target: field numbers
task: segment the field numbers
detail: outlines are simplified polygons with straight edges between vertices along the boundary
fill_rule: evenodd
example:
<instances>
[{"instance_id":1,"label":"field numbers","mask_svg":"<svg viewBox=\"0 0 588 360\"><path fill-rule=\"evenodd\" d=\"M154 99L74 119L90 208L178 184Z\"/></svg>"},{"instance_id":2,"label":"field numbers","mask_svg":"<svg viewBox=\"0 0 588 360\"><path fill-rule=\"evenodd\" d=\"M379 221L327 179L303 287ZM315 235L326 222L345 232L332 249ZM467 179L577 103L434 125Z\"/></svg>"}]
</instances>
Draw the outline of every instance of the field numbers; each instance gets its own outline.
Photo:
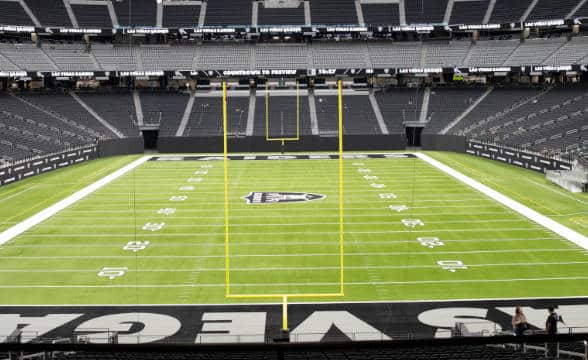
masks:
<instances>
[{"instance_id":1,"label":"field numbers","mask_svg":"<svg viewBox=\"0 0 588 360\"><path fill-rule=\"evenodd\" d=\"M444 246L445 244L437 237L421 237L417 238L417 240L422 246L427 247L432 249L439 246Z\"/></svg>"},{"instance_id":2,"label":"field numbers","mask_svg":"<svg viewBox=\"0 0 588 360\"><path fill-rule=\"evenodd\" d=\"M98 276L103 277L107 277L111 280L124 275L128 269L127 267L103 267L101 271L98 274Z\"/></svg>"},{"instance_id":3,"label":"field numbers","mask_svg":"<svg viewBox=\"0 0 588 360\"><path fill-rule=\"evenodd\" d=\"M180 202L187 200L188 198L188 197L183 195L181 196L174 196L170 197L169 201Z\"/></svg>"},{"instance_id":4,"label":"field numbers","mask_svg":"<svg viewBox=\"0 0 588 360\"><path fill-rule=\"evenodd\" d=\"M361 168L357 170L359 171L357 172L362 173L371 173L371 170L366 168Z\"/></svg>"},{"instance_id":5,"label":"field numbers","mask_svg":"<svg viewBox=\"0 0 588 360\"><path fill-rule=\"evenodd\" d=\"M419 219L402 219L401 222L407 227L415 228L417 226L424 226L424 223Z\"/></svg>"},{"instance_id":6,"label":"field numbers","mask_svg":"<svg viewBox=\"0 0 588 360\"><path fill-rule=\"evenodd\" d=\"M174 208L164 208L157 210L157 214L164 215L168 216L176 213L176 209Z\"/></svg>"},{"instance_id":7,"label":"field numbers","mask_svg":"<svg viewBox=\"0 0 588 360\"><path fill-rule=\"evenodd\" d=\"M396 199L397 197L397 195L392 193L383 193L378 195L380 199Z\"/></svg>"},{"instance_id":8,"label":"field numbers","mask_svg":"<svg viewBox=\"0 0 588 360\"><path fill-rule=\"evenodd\" d=\"M202 180L202 178L198 177L200 178L188 178L187 182L190 183L200 183Z\"/></svg>"},{"instance_id":9,"label":"field numbers","mask_svg":"<svg viewBox=\"0 0 588 360\"><path fill-rule=\"evenodd\" d=\"M382 184L372 183L369 185L373 188L380 189L380 188L384 188L385 186L385 184Z\"/></svg>"},{"instance_id":10,"label":"field numbers","mask_svg":"<svg viewBox=\"0 0 588 360\"><path fill-rule=\"evenodd\" d=\"M140 242L142 241L129 241L123 248L123 250L129 251L136 252L146 249L150 242L148 241Z\"/></svg>"},{"instance_id":11,"label":"field numbers","mask_svg":"<svg viewBox=\"0 0 588 360\"><path fill-rule=\"evenodd\" d=\"M195 171L194 174L195 175L205 175L209 172L206 170L197 170L199 171Z\"/></svg>"},{"instance_id":12,"label":"field numbers","mask_svg":"<svg viewBox=\"0 0 588 360\"><path fill-rule=\"evenodd\" d=\"M362 177L366 180L377 180L378 178L377 176L373 175L365 175Z\"/></svg>"},{"instance_id":13,"label":"field numbers","mask_svg":"<svg viewBox=\"0 0 588 360\"><path fill-rule=\"evenodd\" d=\"M182 186L178 189L181 191L194 191L195 189L195 187L193 186Z\"/></svg>"},{"instance_id":14,"label":"field numbers","mask_svg":"<svg viewBox=\"0 0 588 360\"><path fill-rule=\"evenodd\" d=\"M363 166L366 165L362 162L353 162L352 165L355 166Z\"/></svg>"},{"instance_id":15,"label":"field numbers","mask_svg":"<svg viewBox=\"0 0 588 360\"><path fill-rule=\"evenodd\" d=\"M467 267L462 261L456 260L449 260L445 261L438 261L437 263L443 270L447 270L454 273L457 270L463 270L467 269Z\"/></svg>"},{"instance_id":16,"label":"field numbers","mask_svg":"<svg viewBox=\"0 0 588 360\"><path fill-rule=\"evenodd\" d=\"M150 222L143 225L142 230L149 231L157 231L162 229L165 225L165 223L164 222L158 223L152 223Z\"/></svg>"},{"instance_id":17,"label":"field numbers","mask_svg":"<svg viewBox=\"0 0 588 360\"><path fill-rule=\"evenodd\" d=\"M389 209L393 211L400 212L405 211L409 209L410 208L405 205L391 205L390 204Z\"/></svg>"},{"instance_id":18,"label":"field numbers","mask_svg":"<svg viewBox=\"0 0 588 360\"><path fill-rule=\"evenodd\" d=\"M205 165L201 165L200 168L205 169L213 168L213 165L211 164L203 164Z\"/></svg>"}]
</instances>

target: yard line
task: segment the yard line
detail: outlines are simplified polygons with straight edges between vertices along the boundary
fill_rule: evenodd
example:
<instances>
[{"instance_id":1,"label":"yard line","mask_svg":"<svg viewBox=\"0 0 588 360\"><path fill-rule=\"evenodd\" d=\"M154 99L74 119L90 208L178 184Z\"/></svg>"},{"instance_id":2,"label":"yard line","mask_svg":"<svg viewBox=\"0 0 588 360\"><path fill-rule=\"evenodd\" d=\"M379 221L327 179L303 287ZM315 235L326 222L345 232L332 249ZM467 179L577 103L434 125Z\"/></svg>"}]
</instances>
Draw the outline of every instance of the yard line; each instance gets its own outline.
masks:
<instances>
[{"instance_id":1,"label":"yard line","mask_svg":"<svg viewBox=\"0 0 588 360\"><path fill-rule=\"evenodd\" d=\"M479 233L480 229L436 229L428 230L414 229L412 230L397 230L375 231L345 231L345 234L390 234L394 233L405 234L432 233L447 232L468 232ZM53 234L29 234L18 236L35 237L49 237L53 238L58 237L90 238L97 237L121 237L134 236L134 232L130 232L126 234L115 233L109 234L61 234L57 235ZM175 233L171 234L161 233L147 233L141 234L141 237L181 237L224 236L225 232L209 232L205 233ZM523 231L527 232L531 230L544 231L544 227L527 227L523 228L501 228L485 229L486 232L493 231ZM241 235L245 236L258 235L268 236L266 233L246 232L234 232L230 235ZM272 232L271 235L301 235L300 232ZM327 234L339 235L338 231L319 231L312 234Z\"/></svg>"},{"instance_id":2,"label":"yard line","mask_svg":"<svg viewBox=\"0 0 588 360\"><path fill-rule=\"evenodd\" d=\"M280 223L267 223L247 223L243 224L235 223L230 224L231 227L277 227L300 226L311 226L334 225L339 225L339 222L318 222ZM84 228L88 228L125 229L134 227L134 224L124 224L120 225L108 224L101 225L97 224L41 224L37 228L73 228L77 229ZM449 224L453 223L484 224L498 223L517 222L529 222L529 220L524 218L516 219L502 219L480 220L468 219L464 220L440 221L427 221L426 224ZM403 226L397 219L385 222L360 222L346 221L344 225L390 225ZM174 229L175 228L225 227L222 222L217 224L173 224ZM401 218L406 218L406 215L390 214L392 216L397 216ZM138 224L139 229L143 224Z\"/></svg>"},{"instance_id":3,"label":"yard line","mask_svg":"<svg viewBox=\"0 0 588 360\"><path fill-rule=\"evenodd\" d=\"M39 259L192 259L215 258L225 258L225 254L221 255L154 255L150 256L146 255L119 255L59 256L2 256L3 259L26 259L30 260ZM462 251L435 251L429 252L425 251L419 252L367 252L349 253L345 254L346 257L355 256L394 256L417 255L459 255L489 253L489 254L498 253L521 253L520 249L507 249L502 250L484 250ZM289 254L235 254L229 256L232 258L287 257L317 257L340 256L339 252L331 253L311 253ZM577 249L545 248L547 249L531 249L525 250L525 253L566 252L577 252Z\"/></svg>"},{"instance_id":4,"label":"yard line","mask_svg":"<svg viewBox=\"0 0 588 360\"><path fill-rule=\"evenodd\" d=\"M0 199L0 203L18 196L33 189L37 187L37 185L34 185L11 195L4 198Z\"/></svg>"},{"instance_id":5,"label":"yard line","mask_svg":"<svg viewBox=\"0 0 588 360\"><path fill-rule=\"evenodd\" d=\"M469 216L504 215L512 212L507 211L487 212L476 213L474 212L460 213L452 212L443 212L427 213L413 212L412 215L427 216L452 216L450 217ZM105 220L112 221L113 217L93 216L90 218L81 218L78 216L72 216L60 215L59 220L75 220L79 222L86 220L93 222L93 225L96 220ZM378 218L390 216L406 216L402 213L398 213L391 211L388 213L376 215L364 214L348 214L344 216L347 218ZM216 219L221 220L225 218L222 216L175 216L167 218L167 221L188 219L192 220L196 218L212 220ZM298 219L303 218L337 218L338 214L328 215L316 215L310 214L308 215L301 215L297 216ZM150 214L138 216L138 218L144 219L148 219L156 216L155 212L150 210ZM283 219L285 215L276 215L264 214L263 218L278 218ZM117 220L134 220L136 217L128 216L116 216ZM238 219L247 218L259 218L259 215L239 215ZM376 209L378 210L387 210L386 206Z\"/></svg>"},{"instance_id":6,"label":"yard line","mask_svg":"<svg viewBox=\"0 0 588 360\"><path fill-rule=\"evenodd\" d=\"M285 271L298 271L335 270L339 270L340 266L317 266L279 267L274 267L244 268L242 267L229 269L233 272ZM500 263L478 264L467 264L468 268L483 267L528 267L558 265L583 265L588 264L588 261L572 261L570 262L538 262L530 263L526 262L518 263ZM152 273L170 272L174 273L195 272L224 272L227 270L223 267L213 268L198 268L172 269L166 268L158 269L151 267L148 269L136 269L130 268L125 272ZM400 266L390 265L368 265L359 266L345 266L345 270L352 270L363 271L371 269L389 270L396 269L439 269L439 265L404 265ZM0 269L0 273L81 273L85 272L95 274L97 269Z\"/></svg>"},{"instance_id":7,"label":"yard line","mask_svg":"<svg viewBox=\"0 0 588 360\"><path fill-rule=\"evenodd\" d=\"M441 239L446 243L466 243L471 242L480 243L529 241L534 242L555 240L560 241L564 239L558 237L543 237L539 238L509 238L499 239L495 238L489 239ZM151 244L148 246L154 248L193 247L224 247L224 242L213 241L203 242L191 242L187 243L175 243ZM358 244L364 244L368 245L375 244L393 244L416 243L416 240L346 240L345 244L351 245ZM12 244L0 248L8 249L13 248L31 248L36 249L41 248L45 249L58 248L63 248L72 249L72 244L62 243L64 244L38 244L30 245ZM103 243L83 244L75 243L76 248L115 248L119 249L121 244L117 243ZM289 241L288 245L298 246L299 245L339 245L339 240L334 241L311 241L307 242L299 241ZM231 247L248 246L275 246L277 242L253 242L249 241L245 242L233 243Z\"/></svg>"},{"instance_id":8,"label":"yard line","mask_svg":"<svg viewBox=\"0 0 588 360\"><path fill-rule=\"evenodd\" d=\"M522 204L485 185L482 184L446 165L422 153L416 153L415 155L432 166L450 175L456 179L469 186L480 191L482 193L542 226L552 231L583 248L588 250L588 238L581 234Z\"/></svg>"},{"instance_id":9,"label":"yard line","mask_svg":"<svg viewBox=\"0 0 588 360\"><path fill-rule=\"evenodd\" d=\"M445 280L402 281L361 282L345 282L345 286L363 286L386 285L408 285L431 284L477 283L525 282L552 281L581 280L588 280L588 277L578 276L573 277L553 277L531 278L515 278L493 279L467 279ZM59 289L74 288L177 288L190 287L197 288L202 287L206 288L213 287L225 287L225 284L219 283L203 283L195 284L132 284L110 285L0 285L0 288L7 289L34 288L55 288ZM321 282L319 283L273 283L255 284L245 283L241 284L233 283L230 287L290 287L303 286L307 287L326 286L339 286L340 282Z\"/></svg>"},{"instance_id":10,"label":"yard line","mask_svg":"<svg viewBox=\"0 0 588 360\"><path fill-rule=\"evenodd\" d=\"M575 201L588 206L588 202L577 198L570 195L564 192L549 186L536 182L532 180L529 180L529 182L558 194Z\"/></svg>"},{"instance_id":11,"label":"yard line","mask_svg":"<svg viewBox=\"0 0 588 360\"><path fill-rule=\"evenodd\" d=\"M152 157L149 156L145 156L125 166L62 200L54 204L25 220L6 230L0 234L0 245L5 243L18 236L64 209L82 199L97 190L110 183L126 173L134 169L144 163Z\"/></svg>"}]
</instances>

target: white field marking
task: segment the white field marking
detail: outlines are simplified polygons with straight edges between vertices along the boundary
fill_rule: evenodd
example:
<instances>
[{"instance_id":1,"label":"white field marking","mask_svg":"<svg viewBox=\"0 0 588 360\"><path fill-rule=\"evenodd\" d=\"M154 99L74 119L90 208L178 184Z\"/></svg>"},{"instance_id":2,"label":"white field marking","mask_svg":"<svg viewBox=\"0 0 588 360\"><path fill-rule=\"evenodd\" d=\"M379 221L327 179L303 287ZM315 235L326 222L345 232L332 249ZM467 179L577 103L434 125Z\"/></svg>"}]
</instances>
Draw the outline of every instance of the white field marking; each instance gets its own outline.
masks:
<instances>
[{"instance_id":1,"label":"white field marking","mask_svg":"<svg viewBox=\"0 0 588 360\"><path fill-rule=\"evenodd\" d=\"M535 182L536 181L529 180L529 182L558 194L563 196L567 198L578 202L585 205L588 205L588 202L577 198L555 188L548 186L547 185Z\"/></svg>"},{"instance_id":2,"label":"white field marking","mask_svg":"<svg viewBox=\"0 0 588 360\"><path fill-rule=\"evenodd\" d=\"M33 185L18 192L4 198L0 199L0 203L18 196L33 189L37 187L37 185Z\"/></svg>"},{"instance_id":3,"label":"white field marking","mask_svg":"<svg viewBox=\"0 0 588 360\"><path fill-rule=\"evenodd\" d=\"M467 243L471 242L480 243L507 242L521 242L525 241L534 242L555 240L560 242L562 239L558 237L544 237L542 238L512 238L498 239L494 238L490 239L442 239L447 243ZM208 242L168 243L162 244L152 244L149 246L155 248L194 247L224 247L226 244L214 241ZM365 241L359 240L347 241L346 244L354 245L358 244L363 245L389 245L409 243L414 243L414 240L372 240ZM63 248L72 249L72 243L55 244L18 245L12 243L9 248L41 248L45 249L58 248ZM331 241L311 241L307 242L301 241L287 242L288 246L322 245L339 245L339 240L333 240ZM81 248L116 248L120 242L108 244L106 243L82 244L75 243L75 246ZM233 248L243 246L275 246L277 242L240 242L232 245Z\"/></svg>"},{"instance_id":4,"label":"white field marking","mask_svg":"<svg viewBox=\"0 0 588 360\"><path fill-rule=\"evenodd\" d=\"M414 230L397 230L375 231L345 231L346 234L392 234L396 233L401 234L433 233L438 232L455 232L466 233L468 232L479 233L481 229L434 229L426 230L420 229ZM208 232L206 233L178 233L168 234L164 233L152 234L147 233L140 235L143 237L197 237L224 236L225 232ZM128 233L92 234L60 234L59 238L92 238L131 237L135 235L132 231ZM501 228L483 229L486 231L507 231L511 232L518 231L527 231L536 230L541 232L546 231L543 227L510 228ZM232 235L245 236L255 236L268 235L254 232L233 232ZM43 238L48 237L55 238L55 234L27 234L26 237L37 238ZM312 234L321 235L336 235L340 232L326 231L319 231ZM272 232L272 235L300 235L300 232Z\"/></svg>"},{"instance_id":5,"label":"white field marking","mask_svg":"<svg viewBox=\"0 0 588 360\"><path fill-rule=\"evenodd\" d=\"M104 259L122 259L127 258L134 259L138 258L143 259L194 259L225 258L225 254L221 255L138 255L134 256L124 255L101 255L79 256L2 256L3 259ZM404 252L361 252L344 254L346 257L365 256L389 256L424 255L445 255L449 254L456 255L479 254L483 253L488 254L521 253L521 249L511 249L507 250L482 250L462 251ZM340 256L339 252L334 253L326 253L274 254L237 254L231 255L232 258L287 257L317 257ZM577 249L547 248L545 249L531 249L523 251L527 253L564 252L577 252Z\"/></svg>"},{"instance_id":6,"label":"white field marking","mask_svg":"<svg viewBox=\"0 0 588 360\"><path fill-rule=\"evenodd\" d=\"M588 264L588 261L579 261L575 262L551 262L521 263L499 263L467 265L468 268L501 267L529 267L559 265L565 266L568 265L583 265ZM340 266L309 266L307 267L271 267L249 268L231 268L231 272L248 272L271 271L297 271L336 270L340 270ZM126 270L127 273L135 272L140 273L158 273L162 272L173 273L198 272L225 272L226 268L197 268L175 269L164 268L160 269L151 267L148 269L135 269L131 268ZM0 269L0 273L81 273L85 272L95 274L96 269ZM361 266L345 266L345 270L364 271L370 269L390 270L399 269L437 269L440 265L421 265L399 266L392 266L365 265Z\"/></svg>"},{"instance_id":7,"label":"white field marking","mask_svg":"<svg viewBox=\"0 0 588 360\"><path fill-rule=\"evenodd\" d=\"M5 243L16 237L51 217L71 205L115 180L149 160L152 156L145 156L123 167L75 193L43 210L27 219L8 229L1 233L0 234L0 245Z\"/></svg>"},{"instance_id":8,"label":"white field marking","mask_svg":"<svg viewBox=\"0 0 588 360\"><path fill-rule=\"evenodd\" d=\"M528 282L579 280L588 280L588 277L578 276L574 277L554 277L532 278L515 278L493 279L476 279L454 280L435 280L413 281L391 281L369 282L345 282L345 286L363 286L386 285L410 285L433 284L478 283ZM41 288L61 288L65 289L70 288L182 288L189 287L196 288L225 287L225 283L201 283L195 284L137 284L115 285L0 285L1 289ZM234 288L243 287L295 287L299 286L310 287L339 286L340 282L320 282L315 283L303 282L291 283L273 283L253 284L245 283L241 284L233 283L230 285Z\"/></svg>"},{"instance_id":9,"label":"white field marking","mask_svg":"<svg viewBox=\"0 0 588 360\"><path fill-rule=\"evenodd\" d=\"M414 203L426 203L430 202L453 203L489 202L496 203L491 199L476 198L448 199L438 199L425 199L427 200L417 199L413 200ZM126 208L133 202L129 201L125 202L119 201L109 201L108 206L103 209L108 210L111 208ZM214 206L220 206L225 203L208 201L205 199L200 199L200 202L194 201L191 203L197 203L211 207ZM139 199L135 203L140 206L161 206L162 202L144 202ZM228 205L234 206L243 204L243 201L230 201ZM353 204L373 204L373 202L365 201L353 201ZM186 200L177 199L176 201L180 201L181 202ZM322 211L329 208L321 208ZM308 208L304 208L305 211L308 211ZM100 199L103 200L110 200L108 199ZM288 208L289 212L292 209Z\"/></svg>"},{"instance_id":10,"label":"white field marking","mask_svg":"<svg viewBox=\"0 0 588 360\"><path fill-rule=\"evenodd\" d=\"M480 183L448 166L439 162L424 154L420 153L416 153L415 155L432 166L444 172L465 184L477 190L498 202L510 208L525 217L550 230L581 247L588 250L588 238L581 234L543 215L489 187Z\"/></svg>"},{"instance_id":11,"label":"white field marking","mask_svg":"<svg viewBox=\"0 0 588 360\"><path fill-rule=\"evenodd\" d=\"M234 228L263 227L313 226L334 225L339 225L339 222L323 222L277 223L271 223L259 223L231 224L230 226ZM134 224L124 224L122 225L108 224L101 225L97 224L40 224L39 228L73 228L77 229L84 228L105 228L120 229L133 228ZM476 224L511 223L522 222L526 223L530 220L523 218L517 219L503 219L481 220L465 220L443 221L429 221L425 224L457 224L461 223ZM217 224L173 224L174 228L225 227L222 222ZM399 224L389 221L381 222L374 221L372 222L360 222L346 221L345 224L350 226L355 225L386 225L395 226ZM402 219L406 221L406 226L426 225L418 219ZM152 228L160 231L163 226L159 227L152 223L148 223L143 226L143 230L155 231ZM399 214L400 218L405 215Z\"/></svg>"},{"instance_id":12,"label":"white field marking","mask_svg":"<svg viewBox=\"0 0 588 360\"><path fill-rule=\"evenodd\" d=\"M67 209L62 213L85 214L102 214L107 212L110 213L132 213L133 209L119 210L83 210ZM441 205L442 206L430 206L410 207L413 209L433 209L442 208L468 209L477 208L486 209L490 206L484 205L449 205L445 206ZM183 213L198 213L205 212L210 213L211 209L184 209ZM364 211L368 210L381 212L381 209L377 207L371 207L369 208L346 208L346 210L360 210ZM502 212L511 213L516 213L509 209L499 205L494 205L493 208L505 210ZM137 213L152 213L152 210L136 209ZM327 210L334 210L334 208L328 208ZM293 208L287 210L290 211L297 208ZM235 209L231 212L240 211ZM349 215L353 217L358 215ZM222 212L221 208L218 212ZM367 216L374 216L372 215L364 215ZM258 218L258 215L254 216Z\"/></svg>"},{"instance_id":13,"label":"white field marking","mask_svg":"<svg viewBox=\"0 0 588 360\"><path fill-rule=\"evenodd\" d=\"M499 215L505 215L511 213L506 211L501 211L499 212L487 212L475 213L471 212L465 213L455 213L457 212L446 213L442 212L428 213L413 212L414 215L425 216L450 216L454 218L461 216L476 216ZM75 220L79 221L86 220L91 221L102 220L113 221L112 217L93 216L88 219L81 218L78 216L70 216L60 215L59 220ZM366 214L348 214L344 216L347 218L386 218L390 216L401 216L403 215L391 213L391 214L372 215ZM173 219L176 220L187 219L191 220L198 219L203 219L212 220L214 219L221 220L225 218L222 216L174 216ZM303 218L310 218L314 219L319 218L331 218L335 219L339 215L322 215L320 216L314 215L297 216L298 219ZM135 217L127 216L117 216L115 220L128 221L133 220ZM268 215L264 214L263 218L276 218L283 219L285 215ZM241 216L238 216L238 219L247 218L259 218L259 215L245 215ZM151 218L152 216L150 211L147 215L137 217L140 218ZM105 213L103 212L95 212L98 213Z\"/></svg>"},{"instance_id":14,"label":"white field marking","mask_svg":"<svg viewBox=\"0 0 588 360\"><path fill-rule=\"evenodd\" d=\"M449 196L457 194L461 195L465 192L478 195L480 194L476 190L467 188L462 185L451 191L442 190L436 191L433 189L430 191L423 187L423 189L418 189L414 191L410 189L401 189L393 190L397 193L423 193L429 195L437 194L440 196L444 195ZM120 196L128 196L132 193L128 191L126 192L101 192L98 194L94 194L88 198L94 198L108 196L118 196L115 198L120 198ZM157 195L169 196L173 195L177 192L170 187L170 191L164 192L152 192L148 191L144 192L136 192L135 195L140 196L148 195L152 196ZM376 193L378 190L368 189L358 189L356 190L346 190L345 194L352 193ZM206 191L198 190L198 194L207 195L217 195L224 193L221 191ZM387 198L380 198L383 199L395 199L392 197ZM159 197L149 198L152 199L159 199ZM277 185L273 187L278 187Z\"/></svg>"}]
</instances>

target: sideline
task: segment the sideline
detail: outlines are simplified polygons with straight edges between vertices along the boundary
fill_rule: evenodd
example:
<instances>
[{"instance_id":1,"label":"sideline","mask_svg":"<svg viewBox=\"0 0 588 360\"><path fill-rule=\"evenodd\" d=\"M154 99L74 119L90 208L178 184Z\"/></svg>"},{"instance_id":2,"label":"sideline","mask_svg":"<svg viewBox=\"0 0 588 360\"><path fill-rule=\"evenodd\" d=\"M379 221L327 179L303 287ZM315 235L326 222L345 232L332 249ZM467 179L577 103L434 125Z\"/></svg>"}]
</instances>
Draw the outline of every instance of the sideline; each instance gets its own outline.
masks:
<instances>
[{"instance_id":1,"label":"sideline","mask_svg":"<svg viewBox=\"0 0 588 360\"><path fill-rule=\"evenodd\" d=\"M543 227L548 229L577 245L588 251L588 238L581 234L543 215L489 187L480 183L475 180L432 158L427 155L420 153L414 153L417 157L436 168L453 177L463 183L475 189L507 207L529 219Z\"/></svg>"},{"instance_id":2,"label":"sideline","mask_svg":"<svg viewBox=\"0 0 588 360\"><path fill-rule=\"evenodd\" d=\"M15 237L23 233L51 217L80 200L141 165L150 159L152 156L145 156L123 167L90 185L54 204L10 228L0 234L0 245L3 245Z\"/></svg>"}]
</instances>

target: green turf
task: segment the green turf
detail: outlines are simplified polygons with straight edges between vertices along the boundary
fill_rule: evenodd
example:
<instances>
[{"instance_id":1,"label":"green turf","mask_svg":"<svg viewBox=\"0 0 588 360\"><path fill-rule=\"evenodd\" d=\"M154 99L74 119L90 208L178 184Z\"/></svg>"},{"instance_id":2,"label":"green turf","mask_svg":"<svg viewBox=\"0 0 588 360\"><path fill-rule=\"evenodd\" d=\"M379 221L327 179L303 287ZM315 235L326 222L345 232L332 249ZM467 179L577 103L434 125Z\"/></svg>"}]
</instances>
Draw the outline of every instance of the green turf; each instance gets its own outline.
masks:
<instances>
[{"instance_id":1,"label":"green turf","mask_svg":"<svg viewBox=\"0 0 588 360\"><path fill-rule=\"evenodd\" d=\"M397 300L569 296L588 295L588 257L584 251L417 159L371 159L367 160L345 160L345 298L317 300ZM148 162L0 248L0 304L75 304L230 303L238 300L225 300L225 276L222 162L175 161L171 162ZM235 294L326 293L338 292L339 270L337 160L291 160L287 161L231 161L230 166L230 229L231 289ZM465 155L433 153L434 157L491 186L506 187L529 199L529 206L547 206L558 211L561 220L582 229L571 217L586 216L585 196L570 196L552 187L537 193L527 182L533 181L547 187L539 175ZM251 191L295 191L325 194L327 199L298 204L247 205L242 198ZM60 171L64 189L81 186L79 179L101 168L95 163ZM13 211L4 210L3 217L29 209L41 196L26 198L17 195ZM104 267L128 267L125 275L111 280L96 275ZM469 267L454 273L441 269L436 262L442 260L460 260ZM373 189L357 168L369 168L387 188ZM417 237L438 236L446 245L430 249L419 244ZM151 241L147 249L134 253L122 249L132 240ZM420 218L426 225L413 229L403 226L401 219ZM57 180L33 179L41 187L45 180L52 185L46 196L57 194ZM146 231L141 228L148 222L166 224L160 231ZM156 214L161 208L177 208L177 213L168 216ZM406 205L410 209L400 213L388 209L388 205ZM14 192L16 187L0 189L0 201ZM379 193L395 193L398 199L379 199ZM181 202L169 201L173 195L187 195L188 199ZM202 183L188 183L187 178L202 177ZM179 191L185 185L194 185L195 191ZM119 157L117 167L133 159ZM33 181L27 181L18 185L26 189ZM526 202L501 188L507 196ZM199 170L209 171L206 175L194 175ZM574 213L569 219L560 215Z\"/></svg>"}]
</instances>

